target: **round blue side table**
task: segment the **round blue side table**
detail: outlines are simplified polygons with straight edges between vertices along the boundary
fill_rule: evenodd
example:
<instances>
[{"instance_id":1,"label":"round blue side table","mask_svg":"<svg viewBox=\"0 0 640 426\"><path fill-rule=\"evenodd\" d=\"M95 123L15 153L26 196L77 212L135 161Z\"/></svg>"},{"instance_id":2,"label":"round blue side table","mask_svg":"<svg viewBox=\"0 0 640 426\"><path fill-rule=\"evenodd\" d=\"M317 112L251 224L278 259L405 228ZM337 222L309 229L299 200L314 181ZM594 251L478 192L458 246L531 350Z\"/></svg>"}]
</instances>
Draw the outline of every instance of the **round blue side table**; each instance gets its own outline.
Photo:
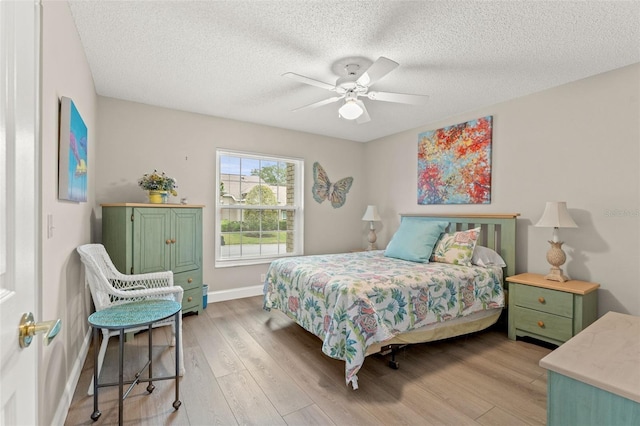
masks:
<instances>
[{"instance_id":1,"label":"round blue side table","mask_svg":"<svg viewBox=\"0 0 640 426\"><path fill-rule=\"evenodd\" d=\"M148 382L147 390L150 394L155 388L152 382L156 380L175 379L175 400L172 405L176 411L181 405L179 398L179 387L180 331L179 322L181 311L181 305L175 301L167 300L150 299L146 300L116 305L94 313L89 316L88 320L93 329L94 361L94 411L90 417L94 422L100 417L101 413L98 408L98 388L119 385L119 405L118 409L119 425L123 425L123 402L134 386L140 382ZM153 377L152 368L152 325L156 322L175 316L175 376ZM125 333L126 329L148 326L148 351L149 358L146 364L135 376L133 380L124 381L123 372L123 364ZM119 330L119 371L117 383L98 383L98 365L99 329ZM140 378L141 374L148 366L148 378ZM124 392L124 384L130 384L128 390Z\"/></svg>"}]
</instances>

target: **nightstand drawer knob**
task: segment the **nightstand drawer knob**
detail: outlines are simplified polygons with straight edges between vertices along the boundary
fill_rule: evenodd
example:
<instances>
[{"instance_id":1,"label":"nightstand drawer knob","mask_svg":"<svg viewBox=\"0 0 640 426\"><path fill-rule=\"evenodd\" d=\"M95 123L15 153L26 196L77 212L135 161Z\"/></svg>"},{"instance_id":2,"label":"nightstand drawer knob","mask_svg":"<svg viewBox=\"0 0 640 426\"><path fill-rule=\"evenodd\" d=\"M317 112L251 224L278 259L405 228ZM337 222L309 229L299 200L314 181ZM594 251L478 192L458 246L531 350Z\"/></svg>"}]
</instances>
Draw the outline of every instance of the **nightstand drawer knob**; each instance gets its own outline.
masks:
<instances>
[{"instance_id":1,"label":"nightstand drawer knob","mask_svg":"<svg viewBox=\"0 0 640 426\"><path fill-rule=\"evenodd\" d=\"M539 297L538 299L539 303L544 304L545 302L545 298L543 297Z\"/></svg>"},{"instance_id":2,"label":"nightstand drawer knob","mask_svg":"<svg viewBox=\"0 0 640 426\"><path fill-rule=\"evenodd\" d=\"M192 301L192 297L188 297L187 301L190 302Z\"/></svg>"},{"instance_id":3,"label":"nightstand drawer knob","mask_svg":"<svg viewBox=\"0 0 640 426\"><path fill-rule=\"evenodd\" d=\"M537 325L541 328L544 328L544 324L545 325L543 321L538 321Z\"/></svg>"},{"instance_id":4,"label":"nightstand drawer knob","mask_svg":"<svg viewBox=\"0 0 640 426\"><path fill-rule=\"evenodd\" d=\"M193 279L192 278L188 278L187 281L188 283L192 283L193 281Z\"/></svg>"}]
</instances>

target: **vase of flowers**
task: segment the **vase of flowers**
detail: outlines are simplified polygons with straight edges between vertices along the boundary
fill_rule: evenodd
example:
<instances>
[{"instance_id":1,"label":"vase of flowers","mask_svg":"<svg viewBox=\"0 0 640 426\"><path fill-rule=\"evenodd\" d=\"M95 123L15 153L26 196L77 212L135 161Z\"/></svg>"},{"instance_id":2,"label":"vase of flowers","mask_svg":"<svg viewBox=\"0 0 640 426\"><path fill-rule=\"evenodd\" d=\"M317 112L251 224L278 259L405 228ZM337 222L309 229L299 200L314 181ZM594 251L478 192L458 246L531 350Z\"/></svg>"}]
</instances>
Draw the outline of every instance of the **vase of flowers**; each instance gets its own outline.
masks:
<instances>
[{"instance_id":1,"label":"vase of flowers","mask_svg":"<svg viewBox=\"0 0 640 426\"><path fill-rule=\"evenodd\" d=\"M178 195L176 190L177 186L177 182L174 178L167 176L164 172L159 173L155 169L154 172L150 174L144 174L143 177L138 180L138 185L144 190L148 191L149 203L157 204L162 203L167 203L169 194L176 196Z\"/></svg>"}]
</instances>

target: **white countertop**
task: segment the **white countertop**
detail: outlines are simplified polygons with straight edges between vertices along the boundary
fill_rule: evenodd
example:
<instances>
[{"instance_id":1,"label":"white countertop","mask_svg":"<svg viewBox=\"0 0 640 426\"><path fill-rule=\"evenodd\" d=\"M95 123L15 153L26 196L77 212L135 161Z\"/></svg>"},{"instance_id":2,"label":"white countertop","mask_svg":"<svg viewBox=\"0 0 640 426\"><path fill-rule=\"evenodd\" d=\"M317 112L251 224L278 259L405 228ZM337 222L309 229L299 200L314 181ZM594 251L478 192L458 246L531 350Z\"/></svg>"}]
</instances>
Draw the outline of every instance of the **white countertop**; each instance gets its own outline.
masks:
<instances>
[{"instance_id":1,"label":"white countertop","mask_svg":"<svg viewBox=\"0 0 640 426\"><path fill-rule=\"evenodd\" d=\"M613 312L609 312L545 357L540 362L540 366L544 368L640 403L640 317Z\"/></svg>"}]
</instances>

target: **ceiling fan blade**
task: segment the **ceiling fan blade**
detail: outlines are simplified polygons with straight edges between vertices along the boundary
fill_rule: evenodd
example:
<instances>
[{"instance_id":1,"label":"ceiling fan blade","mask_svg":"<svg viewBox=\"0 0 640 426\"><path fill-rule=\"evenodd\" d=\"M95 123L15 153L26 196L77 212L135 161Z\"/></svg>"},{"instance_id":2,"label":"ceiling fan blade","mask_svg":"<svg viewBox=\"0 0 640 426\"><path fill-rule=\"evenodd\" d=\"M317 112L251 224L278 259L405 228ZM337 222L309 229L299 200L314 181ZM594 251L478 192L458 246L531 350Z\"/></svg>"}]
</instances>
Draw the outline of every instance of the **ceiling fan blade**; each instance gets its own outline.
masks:
<instances>
[{"instance_id":1,"label":"ceiling fan blade","mask_svg":"<svg viewBox=\"0 0 640 426\"><path fill-rule=\"evenodd\" d=\"M384 57L380 57L358 78L357 83L362 86L368 86L374 83L382 78L399 66L396 62Z\"/></svg>"},{"instance_id":2,"label":"ceiling fan blade","mask_svg":"<svg viewBox=\"0 0 640 426\"><path fill-rule=\"evenodd\" d=\"M307 77L297 74L290 72L282 74L282 76L290 78L299 82L307 84L331 91L335 91L335 86L324 82Z\"/></svg>"},{"instance_id":3,"label":"ceiling fan blade","mask_svg":"<svg viewBox=\"0 0 640 426\"><path fill-rule=\"evenodd\" d=\"M356 119L357 124L362 124L370 121L371 119L365 106L363 102L359 100L355 102L363 109L363 113Z\"/></svg>"},{"instance_id":4,"label":"ceiling fan blade","mask_svg":"<svg viewBox=\"0 0 640 426\"><path fill-rule=\"evenodd\" d=\"M333 103L345 97L343 96L337 96L333 97L309 104L292 110L292 112L295 112L304 109L311 109L326 105L332 103Z\"/></svg>"},{"instance_id":5,"label":"ceiling fan blade","mask_svg":"<svg viewBox=\"0 0 640 426\"><path fill-rule=\"evenodd\" d=\"M372 100L400 103L410 104L417 105L423 105L427 102L429 98L427 95L422 95L406 94L387 92L381 92L371 91L373 92L368 92L365 96Z\"/></svg>"}]
</instances>

